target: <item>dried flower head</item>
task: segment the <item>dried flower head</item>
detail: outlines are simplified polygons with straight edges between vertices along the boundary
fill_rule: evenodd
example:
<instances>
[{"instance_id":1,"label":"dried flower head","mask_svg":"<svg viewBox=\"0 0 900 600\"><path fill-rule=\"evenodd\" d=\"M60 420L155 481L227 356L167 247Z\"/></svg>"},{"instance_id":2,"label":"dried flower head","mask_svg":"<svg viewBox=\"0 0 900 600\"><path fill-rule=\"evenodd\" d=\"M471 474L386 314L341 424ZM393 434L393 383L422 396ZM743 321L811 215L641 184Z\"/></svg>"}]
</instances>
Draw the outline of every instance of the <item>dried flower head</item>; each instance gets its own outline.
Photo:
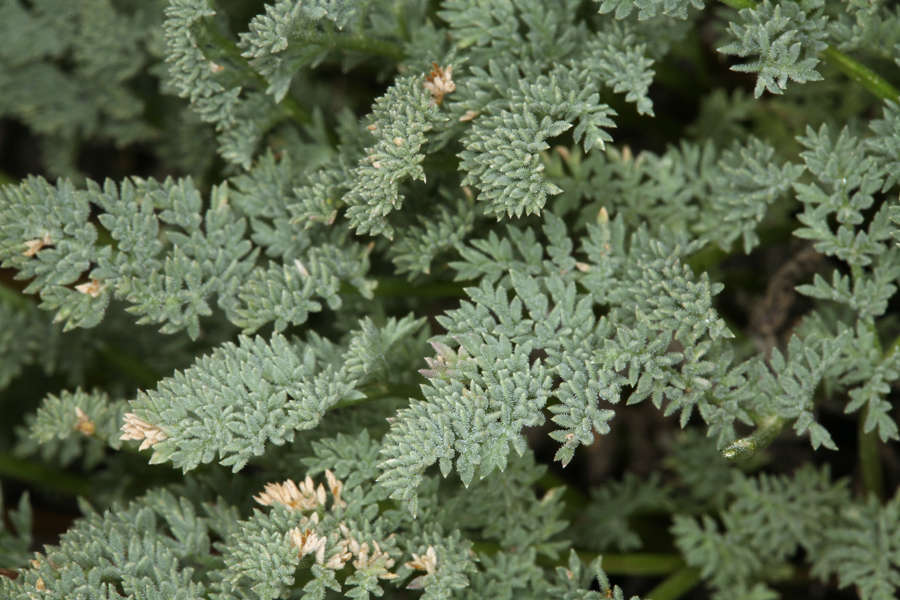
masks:
<instances>
[{"instance_id":1,"label":"dried flower head","mask_svg":"<svg viewBox=\"0 0 900 600\"><path fill-rule=\"evenodd\" d=\"M314 486L314 481L308 476L298 487L290 478L283 483L267 483L264 492L254 498L259 504L271 506L277 503L282 505L290 511L299 510L312 510L325 503L325 487L320 483L317 490Z\"/></svg>"},{"instance_id":2,"label":"dried flower head","mask_svg":"<svg viewBox=\"0 0 900 600\"><path fill-rule=\"evenodd\" d=\"M22 254L27 257L31 257L33 256L44 247L53 244L48 233L43 236L43 238L30 240L26 241L25 244L27 248Z\"/></svg>"},{"instance_id":3,"label":"dried flower head","mask_svg":"<svg viewBox=\"0 0 900 600\"><path fill-rule=\"evenodd\" d=\"M88 283L82 284L74 286L76 290L82 293L87 294L95 298L101 295L105 287L99 280L93 279Z\"/></svg>"},{"instance_id":4,"label":"dried flower head","mask_svg":"<svg viewBox=\"0 0 900 600\"><path fill-rule=\"evenodd\" d=\"M436 63L433 63L433 69L427 77L424 86L432 95L434 101L437 105L441 105L445 94L452 92L456 89L455 84L452 80L452 66L448 66L445 70Z\"/></svg>"},{"instance_id":5,"label":"dried flower head","mask_svg":"<svg viewBox=\"0 0 900 600\"><path fill-rule=\"evenodd\" d=\"M414 560L405 563L406 568L425 571L429 574L433 573L436 567L436 554L433 546L429 546L425 554L422 555L412 554Z\"/></svg>"},{"instance_id":6,"label":"dried flower head","mask_svg":"<svg viewBox=\"0 0 900 600\"><path fill-rule=\"evenodd\" d=\"M327 568L335 570L343 569L347 562L352 559L352 554L348 548L348 542L345 540L341 540L337 545L338 552L332 555L324 565Z\"/></svg>"},{"instance_id":7,"label":"dried flower head","mask_svg":"<svg viewBox=\"0 0 900 600\"><path fill-rule=\"evenodd\" d=\"M381 550L377 541L372 541L373 549L371 557L368 555L369 551L369 544L366 542L360 545L355 540L351 540L350 546L351 550L358 558L351 564L359 570L367 569L373 567L379 567L383 571L378 573L377 577L386 580L394 579L399 576L387 570L394 566L395 561L385 552Z\"/></svg>"},{"instance_id":8,"label":"dried flower head","mask_svg":"<svg viewBox=\"0 0 900 600\"><path fill-rule=\"evenodd\" d=\"M291 530L289 533L292 544L299 549L299 556L302 557L308 554L315 552L316 563L321 564L324 562L324 557L327 538L318 536L314 530L308 528L302 530L298 527Z\"/></svg>"},{"instance_id":9,"label":"dried flower head","mask_svg":"<svg viewBox=\"0 0 900 600\"><path fill-rule=\"evenodd\" d=\"M89 436L93 434L95 430L95 425L79 407L75 407L75 411L77 420L73 428L75 430L82 432L84 435Z\"/></svg>"},{"instance_id":10,"label":"dried flower head","mask_svg":"<svg viewBox=\"0 0 900 600\"><path fill-rule=\"evenodd\" d=\"M414 560L406 563L405 566L412 569L422 570L426 570L426 575L420 576L415 578L407 585L407 589L417 590L423 588L427 582L428 578L434 571L436 567L436 554L433 547L429 546L425 554L421 556L413 554Z\"/></svg>"},{"instance_id":11,"label":"dried flower head","mask_svg":"<svg viewBox=\"0 0 900 600\"><path fill-rule=\"evenodd\" d=\"M333 498L333 503L332 508L338 507L343 508L347 506L346 502L341 499L341 496L344 485L330 470L326 469L325 473L329 489L331 491Z\"/></svg>"},{"instance_id":12,"label":"dried flower head","mask_svg":"<svg viewBox=\"0 0 900 600\"><path fill-rule=\"evenodd\" d=\"M139 449L143 450L152 446L161 441L167 439L167 435L158 427L142 420L132 413L128 413L124 415L125 422L121 429L125 433L119 438L122 440L143 440Z\"/></svg>"}]
</instances>

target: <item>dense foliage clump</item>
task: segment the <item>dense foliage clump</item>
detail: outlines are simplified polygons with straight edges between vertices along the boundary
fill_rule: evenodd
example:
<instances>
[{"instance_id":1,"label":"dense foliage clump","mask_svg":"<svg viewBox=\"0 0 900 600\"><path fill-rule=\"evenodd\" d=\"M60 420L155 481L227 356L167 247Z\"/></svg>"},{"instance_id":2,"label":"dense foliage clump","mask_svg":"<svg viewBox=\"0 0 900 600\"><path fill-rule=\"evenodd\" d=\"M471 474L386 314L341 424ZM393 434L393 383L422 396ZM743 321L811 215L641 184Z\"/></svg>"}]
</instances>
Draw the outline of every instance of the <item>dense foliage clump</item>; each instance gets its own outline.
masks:
<instances>
[{"instance_id":1,"label":"dense foliage clump","mask_svg":"<svg viewBox=\"0 0 900 600\"><path fill-rule=\"evenodd\" d=\"M8 498L21 498L0 529L0 596L12 598L272 599L387 598L703 598L757 600L855 595L865 600L890 600L900 591L900 435L898 431L900 222L900 7L887 0L728 0L709 6L702 0L149 0L14 0L0 4L0 331L0 472ZM42 534L41 515L76 511L76 521Z\"/></svg>"}]
</instances>

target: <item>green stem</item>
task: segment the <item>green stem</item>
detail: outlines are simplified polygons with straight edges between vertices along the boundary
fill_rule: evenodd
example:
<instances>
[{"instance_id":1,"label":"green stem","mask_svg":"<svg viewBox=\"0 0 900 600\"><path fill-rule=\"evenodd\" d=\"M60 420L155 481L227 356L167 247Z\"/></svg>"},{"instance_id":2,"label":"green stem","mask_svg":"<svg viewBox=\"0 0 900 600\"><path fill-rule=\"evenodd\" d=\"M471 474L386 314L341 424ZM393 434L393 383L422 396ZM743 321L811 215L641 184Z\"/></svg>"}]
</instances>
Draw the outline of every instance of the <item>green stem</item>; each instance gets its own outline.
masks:
<instances>
[{"instance_id":1,"label":"green stem","mask_svg":"<svg viewBox=\"0 0 900 600\"><path fill-rule=\"evenodd\" d=\"M27 310L32 306L32 302L23 294L5 284L0 284L0 301L7 303L19 310Z\"/></svg>"},{"instance_id":2,"label":"green stem","mask_svg":"<svg viewBox=\"0 0 900 600\"><path fill-rule=\"evenodd\" d=\"M98 347L98 353L102 356L104 360L116 367L119 371L127 375L144 388L148 388L154 386L162 377L162 375L149 367L139 359L126 353L119 348L104 343Z\"/></svg>"},{"instance_id":3,"label":"green stem","mask_svg":"<svg viewBox=\"0 0 900 600\"><path fill-rule=\"evenodd\" d=\"M304 30L291 40L307 45L317 45L332 49L352 51L381 56L399 62L407 58L405 53L401 47L384 40L379 40L356 34L335 34L331 32L323 32Z\"/></svg>"},{"instance_id":4,"label":"green stem","mask_svg":"<svg viewBox=\"0 0 900 600\"><path fill-rule=\"evenodd\" d=\"M217 48L221 54L227 57L239 66L244 73L250 77L264 90L268 88L269 84L265 78L251 66L249 62L242 54L234 42L221 32L212 17L198 21L193 30L199 42L208 42ZM280 104L292 119L302 124L311 124L313 120L309 112L302 108L292 96L286 95ZM203 44L198 44L202 51ZM216 59L215 56L206 58Z\"/></svg>"},{"instance_id":5,"label":"green stem","mask_svg":"<svg viewBox=\"0 0 900 600\"><path fill-rule=\"evenodd\" d=\"M105 361L114 366L144 387L152 387L163 376L146 365L139 359L125 352L121 349L103 342L97 346L98 353ZM0 301L5 302L19 310L27 310L34 304L26 295L3 284L0 284Z\"/></svg>"},{"instance_id":6,"label":"green stem","mask_svg":"<svg viewBox=\"0 0 900 600\"><path fill-rule=\"evenodd\" d=\"M863 482L868 493L873 495L883 503L885 499L885 493L878 437L876 429L866 432L865 427L868 414L868 405L860 413L858 428L859 445L858 450L861 465Z\"/></svg>"},{"instance_id":7,"label":"green stem","mask_svg":"<svg viewBox=\"0 0 900 600\"><path fill-rule=\"evenodd\" d=\"M845 54L831 46L821 52L821 56L830 64L872 93L883 100L888 100L895 103L900 103L900 90L894 87L886 80L864 65L852 59Z\"/></svg>"},{"instance_id":8,"label":"green stem","mask_svg":"<svg viewBox=\"0 0 900 600\"><path fill-rule=\"evenodd\" d=\"M634 576L651 576L666 575L684 568L685 564L681 556L676 554L660 554L646 553L620 554L602 553L602 566L604 571L611 575ZM588 564L596 558L596 554L584 552L577 552L582 561Z\"/></svg>"},{"instance_id":9,"label":"green stem","mask_svg":"<svg viewBox=\"0 0 900 600\"><path fill-rule=\"evenodd\" d=\"M785 423L784 419L777 415L759 416L754 415L753 418L758 427L751 435L736 441L722 451L723 457L732 462L738 462L747 460L766 447L779 435Z\"/></svg>"},{"instance_id":10,"label":"green stem","mask_svg":"<svg viewBox=\"0 0 900 600\"><path fill-rule=\"evenodd\" d=\"M898 335L891 344L886 350L884 354L884 360L891 356L900 349L900 335Z\"/></svg>"},{"instance_id":11,"label":"green stem","mask_svg":"<svg viewBox=\"0 0 900 600\"><path fill-rule=\"evenodd\" d=\"M17 458L5 452L0 452L0 476L19 480L59 492L86 497L91 496L91 483L86 479L71 474L63 470L33 463Z\"/></svg>"},{"instance_id":12,"label":"green stem","mask_svg":"<svg viewBox=\"0 0 900 600\"><path fill-rule=\"evenodd\" d=\"M683 596L697 585L701 579L699 569L692 567L685 567L673 573L652 590L645 595L646 598L651 598L654 600L675 600ZM606 557L604 556L604 566Z\"/></svg>"},{"instance_id":13,"label":"green stem","mask_svg":"<svg viewBox=\"0 0 900 600\"><path fill-rule=\"evenodd\" d=\"M839 50L830 45L820 53L820 57L828 63L861 85L873 94L883 100L900 103L900 91L879 75L864 65L851 58ZM754 8L757 4L749 0L720 0L725 4L737 10Z\"/></svg>"}]
</instances>

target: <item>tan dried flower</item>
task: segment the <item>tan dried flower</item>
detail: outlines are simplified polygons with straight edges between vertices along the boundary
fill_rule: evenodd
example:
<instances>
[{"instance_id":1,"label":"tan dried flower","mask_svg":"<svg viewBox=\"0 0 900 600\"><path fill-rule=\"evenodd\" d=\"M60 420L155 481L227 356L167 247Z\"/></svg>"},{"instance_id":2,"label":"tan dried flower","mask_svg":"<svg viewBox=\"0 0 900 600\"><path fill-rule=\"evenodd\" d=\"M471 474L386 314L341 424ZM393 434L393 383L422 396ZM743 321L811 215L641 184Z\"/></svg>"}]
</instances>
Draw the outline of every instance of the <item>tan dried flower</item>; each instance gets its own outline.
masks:
<instances>
[{"instance_id":1,"label":"tan dried flower","mask_svg":"<svg viewBox=\"0 0 900 600\"><path fill-rule=\"evenodd\" d=\"M320 483L317 489L314 483L310 476L307 476L304 481L300 483L299 487L302 494L311 499L314 498L318 505L324 506L326 502L326 491L323 485Z\"/></svg>"},{"instance_id":2,"label":"tan dried flower","mask_svg":"<svg viewBox=\"0 0 900 600\"><path fill-rule=\"evenodd\" d=\"M327 538L318 536L314 530L310 529L302 530L298 527L289 531L291 543L299 549L299 556L302 557L308 554L315 552L316 563L321 564L324 562L324 557Z\"/></svg>"},{"instance_id":3,"label":"tan dried flower","mask_svg":"<svg viewBox=\"0 0 900 600\"><path fill-rule=\"evenodd\" d=\"M407 568L426 571L429 574L433 573L436 567L436 554L433 546L429 546L425 554L422 555L412 554L413 560L404 564Z\"/></svg>"},{"instance_id":4,"label":"tan dried flower","mask_svg":"<svg viewBox=\"0 0 900 600\"><path fill-rule=\"evenodd\" d=\"M92 279L91 282L74 286L76 290L82 293L87 294L95 298L100 296L106 286L96 279Z\"/></svg>"},{"instance_id":5,"label":"tan dried flower","mask_svg":"<svg viewBox=\"0 0 900 600\"><path fill-rule=\"evenodd\" d=\"M254 498L259 504L271 506L277 503L286 507L289 511L300 510L312 510L325 503L325 488L320 484L316 490L312 479L307 475L305 481L301 482L299 488L290 478L283 483L267 483L264 492Z\"/></svg>"},{"instance_id":6,"label":"tan dried flower","mask_svg":"<svg viewBox=\"0 0 900 600\"><path fill-rule=\"evenodd\" d=\"M125 433L119 438L122 440L143 440L139 449L143 450L152 446L161 441L167 439L167 435L158 427L142 420L132 413L128 413L124 415L125 422L121 429Z\"/></svg>"},{"instance_id":7,"label":"tan dried flower","mask_svg":"<svg viewBox=\"0 0 900 600\"><path fill-rule=\"evenodd\" d=\"M52 240L50 238L49 233L46 233L43 238L30 240L26 241L25 244L28 249L21 254L27 257L31 257L33 256L44 247L53 244Z\"/></svg>"},{"instance_id":8,"label":"tan dried flower","mask_svg":"<svg viewBox=\"0 0 900 600\"><path fill-rule=\"evenodd\" d=\"M338 570L342 569L348 561L352 559L352 554L348 549L349 544L347 540L341 540L336 544L339 551L328 559L324 566L329 569Z\"/></svg>"},{"instance_id":9,"label":"tan dried flower","mask_svg":"<svg viewBox=\"0 0 900 600\"><path fill-rule=\"evenodd\" d=\"M426 571L426 575L417 577L410 582L406 587L413 590L422 589L427 581L428 576L432 574L436 567L436 554L433 547L429 546L425 554L421 556L413 553L413 561L405 563L406 568L421 570Z\"/></svg>"},{"instance_id":10,"label":"tan dried flower","mask_svg":"<svg viewBox=\"0 0 900 600\"><path fill-rule=\"evenodd\" d=\"M343 508L347 506L346 502L341 499L341 496L344 485L330 470L326 469L325 473L329 488L333 496L333 504L332 508L338 507Z\"/></svg>"},{"instance_id":11,"label":"tan dried flower","mask_svg":"<svg viewBox=\"0 0 900 600\"><path fill-rule=\"evenodd\" d=\"M383 571L376 576L379 578L388 580L397 578L398 575L388 572L388 569L394 566L395 561L387 553L382 551L377 541L373 541L373 551L371 557L368 556L369 546L367 541L360 545L356 540L350 540L350 546L351 550L358 558L353 563L354 567L361 570L374 566L380 567Z\"/></svg>"},{"instance_id":12,"label":"tan dried flower","mask_svg":"<svg viewBox=\"0 0 900 600\"><path fill-rule=\"evenodd\" d=\"M424 86L432 95L434 101L437 105L441 105L445 94L452 92L456 89L455 84L452 80L452 65L444 69L435 62L432 70L426 78Z\"/></svg>"},{"instance_id":13,"label":"tan dried flower","mask_svg":"<svg viewBox=\"0 0 900 600\"><path fill-rule=\"evenodd\" d=\"M75 430L77 430L88 436L92 435L95 431L95 425L87 416L80 407L76 407L75 409L77 420L73 428Z\"/></svg>"},{"instance_id":14,"label":"tan dried flower","mask_svg":"<svg viewBox=\"0 0 900 600\"><path fill-rule=\"evenodd\" d=\"M479 111L472 110L468 110L464 115L459 118L459 121L462 122L470 121L480 115Z\"/></svg>"}]
</instances>

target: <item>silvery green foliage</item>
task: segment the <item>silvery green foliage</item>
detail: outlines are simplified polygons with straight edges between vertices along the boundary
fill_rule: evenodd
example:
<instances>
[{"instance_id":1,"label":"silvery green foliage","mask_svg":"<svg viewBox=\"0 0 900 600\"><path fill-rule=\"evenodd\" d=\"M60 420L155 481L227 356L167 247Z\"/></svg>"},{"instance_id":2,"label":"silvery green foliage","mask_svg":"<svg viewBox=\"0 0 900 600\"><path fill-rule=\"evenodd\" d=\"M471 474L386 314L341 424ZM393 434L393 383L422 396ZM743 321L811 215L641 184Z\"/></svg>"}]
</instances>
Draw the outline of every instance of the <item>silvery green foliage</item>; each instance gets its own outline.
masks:
<instances>
[{"instance_id":1,"label":"silvery green foliage","mask_svg":"<svg viewBox=\"0 0 900 600\"><path fill-rule=\"evenodd\" d=\"M375 101L370 127L377 140L375 145L366 149L366 156L352 174L352 187L343 198L348 206L346 213L352 227L359 233L380 234L393 239L393 229L384 219L389 213L402 207L403 199L398 187L407 179L426 179L421 163L424 158L421 149L426 140L425 134L432 129L434 122L446 118L440 116L437 103L423 86L424 77L399 79L385 96Z\"/></svg>"},{"instance_id":2,"label":"silvery green foliage","mask_svg":"<svg viewBox=\"0 0 900 600\"><path fill-rule=\"evenodd\" d=\"M624 593L619 586L611 586L608 577L602 568L602 557L598 557L593 563L593 570L584 569L584 564L575 552L571 551L569 556L568 568L557 567L557 576L558 584L550 590L554 597L566 600L602 600L607 599L624 600ZM595 579L600 585L601 591L587 591ZM637 596L632 596L630 600L635 600Z\"/></svg>"},{"instance_id":3,"label":"silvery green foliage","mask_svg":"<svg viewBox=\"0 0 900 600\"><path fill-rule=\"evenodd\" d=\"M51 173L61 176L82 177L73 159L74 151L85 141L96 136L109 136L122 145L152 139L157 133L142 117L146 102L136 94L132 86L151 54L148 47L161 21L161 1L151 0L137 11L122 8L107 0L90 0L73 5L63 0L38 0L30 3L13 0L0 5L0 36L4 41L0 56L0 115L19 120L44 138L43 160Z\"/></svg>"},{"instance_id":4,"label":"silvery green foliage","mask_svg":"<svg viewBox=\"0 0 900 600\"><path fill-rule=\"evenodd\" d=\"M900 564L900 536L893 525L900 516L900 494L896 494L885 506L871 498L866 503L858 501L842 507L839 517L847 526L826 530L826 538L830 543L820 552L814 565L815 572L820 575L836 573L842 585L859 585L860 597L874 600L888 600L896 595L898 584L896 571Z\"/></svg>"},{"instance_id":5,"label":"silvery green foliage","mask_svg":"<svg viewBox=\"0 0 900 600\"><path fill-rule=\"evenodd\" d=\"M666 15L682 19L687 19L687 10L689 6L699 10L703 9L705 5L704 0L593 0L602 4L599 9L601 15L615 11L616 19L622 19L630 15L634 9L638 9L638 19L644 20L657 16L657 11Z\"/></svg>"},{"instance_id":6,"label":"silvery green foliage","mask_svg":"<svg viewBox=\"0 0 900 600\"><path fill-rule=\"evenodd\" d=\"M31 557L30 547L32 542L32 511L28 492L21 496L17 509L6 512L2 504L2 496L0 496L0 510L3 510L3 514L8 515L12 528L8 527L5 519L0 522L0 560L9 565L22 564Z\"/></svg>"},{"instance_id":7,"label":"silvery green foliage","mask_svg":"<svg viewBox=\"0 0 900 600\"><path fill-rule=\"evenodd\" d=\"M845 51L856 50L863 50L872 54L890 58L890 49L900 42L900 7L887 0L859 0L846 3L847 18L829 23L829 31L840 49Z\"/></svg>"},{"instance_id":8,"label":"silvery green foliage","mask_svg":"<svg viewBox=\"0 0 900 600\"><path fill-rule=\"evenodd\" d=\"M95 326L101 320L112 297L132 303L130 311L144 316L138 323L163 323L162 331L169 333L186 328L193 339L200 335L200 316L211 315L210 297L216 294L218 304L235 322L251 330L273 320L280 326L305 321L309 311L321 310L321 305L307 297L322 294L334 307L338 280L346 278L366 289L353 262L366 260L346 246L319 258L321 249L310 250L309 267L319 278L308 278L309 268L292 266L262 274L252 268L260 249L244 238L246 219L237 216L228 202L228 185L215 188L211 208L202 212L203 202L191 179L162 181L131 179L119 188L108 180L103 188L90 181L87 190L76 190L70 182L61 182L57 188L36 177L20 188L5 187L0 193L7 208L0 219L0 228L23 241L12 245L6 242L0 253L4 266L18 268L20 278L32 278L28 290L41 292L43 308L57 310L57 320L65 320L66 328ZM98 227L89 220L91 204L104 210L98 221L117 243L115 248L98 243ZM302 285L306 299L299 295L287 296L287 306L265 300L291 288L291 282ZM37 257L25 256L22 249L35 239L42 245ZM90 277L90 286L73 289L67 286L83 277ZM54 208L58 198L65 198L61 211ZM259 288L271 290L266 294L258 293Z\"/></svg>"},{"instance_id":9,"label":"silvery green foliage","mask_svg":"<svg viewBox=\"0 0 900 600\"><path fill-rule=\"evenodd\" d=\"M540 175L544 168L538 153L549 148L545 140L557 136L570 129L577 120L573 133L576 142L583 142L585 153L594 147L603 148L605 142L613 139L602 128L616 126L608 117L616 114L600 102L598 91L591 81L589 71L558 68L548 76L540 76L534 84L520 79L517 90L509 90L508 108L476 119L469 135L464 140L465 149L460 155L460 168L468 173L462 183L476 185L481 191L479 198L490 203L489 210L499 216L506 212L507 216L540 213L548 196L563 191Z\"/></svg>"},{"instance_id":10,"label":"silvery green foliage","mask_svg":"<svg viewBox=\"0 0 900 600\"><path fill-rule=\"evenodd\" d=\"M810 442L815 450L821 445L831 449L837 449L828 431L814 420L812 400L815 389L825 374L839 360L850 334L845 332L833 339L825 339L815 346L811 343L803 344L798 337L791 338L787 358L777 348L773 349L770 365L764 365L760 360L751 364L750 380L758 382L768 402L762 403L762 409L773 413L782 419L794 421L794 429L798 435L809 434Z\"/></svg>"},{"instance_id":11,"label":"silvery green foliage","mask_svg":"<svg viewBox=\"0 0 900 600\"><path fill-rule=\"evenodd\" d=\"M671 512L674 506L672 489L661 481L658 472L645 481L630 473L626 473L623 480L613 482L591 490L591 501L587 508L573 525L571 532L579 546L598 551L619 551L624 552L641 548L643 543L639 535L629 527L629 519L637 515L657 513Z\"/></svg>"},{"instance_id":12,"label":"silvery green foliage","mask_svg":"<svg viewBox=\"0 0 900 600\"><path fill-rule=\"evenodd\" d=\"M4 358L0 363L0 388L5 388L22 373L23 368L35 363L41 364L45 372L52 373L54 366L54 338L60 334L60 327L49 322L46 315L33 306L16 307L7 302L0 305L0 320L4 325L3 331L0 335L0 353Z\"/></svg>"},{"instance_id":13,"label":"silvery green foliage","mask_svg":"<svg viewBox=\"0 0 900 600\"><path fill-rule=\"evenodd\" d=\"M885 443L898 439L894 393L900 365L891 312L900 276L899 103L851 96L835 106L808 102L824 88L786 86L787 80L852 87L819 62L843 48L900 64L896 11L883 2L787 0L742 9L721 52L749 59L734 70L757 73L755 94L781 94L776 102L718 88L704 98L694 124L669 122L670 104L718 85L693 57L702 0L605 0L597 6L574 0L275 0L269 2L90 0L73 9L58 0L12 1L0 6L0 109L45 136L55 171L73 175L52 184L40 176L0 187L0 263L22 281L22 291L0 283L0 386L18 399L44 398L25 422L15 453L65 465L79 461L100 488L68 533L29 562L30 505L26 496L10 515L16 534L0 525L0 562L23 570L15 581L0 576L3 597L252 600L388 597L622 600L598 558L574 550L634 552L646 544L647 514L674 520L656 540L677 548L675 577L699 573L717 598L774 599L778 576L805 561L812 577L856 588L865 600L893 598L898 591L898 499L862 498L824 468L774 474L754 472L768 460L763 448L788 426L822 456L843 441L818 413L836 409L861 420L860 442ZM810 306L777 347L754 347L721 262L783 243L789 234L808 241L822 258L818 271L791 285ZM543 438L555 460L572 469L583 446L610 444L638 403L681 426L659 474L608 482L585 497L560 487L529 446ZM80 141L97 134L121 143L150 139L166 162L163 176L81 184L69 161ZM133 91L158 76L169 99L139 99ZM275 484L300 480L303 498L279 499ZM680 65L687 61L698 76L679 89ZM62 377L39 381L37 368ZM749 459L739 471L724 459Z\"/></svg>"},{"instance_id":14,"label":"silvery green foliage","mask_svg":"<svg viewBox=\"0 0 900 600\"><path fill-rule=\"evenodd\" d=\"M900 128L900 105L892 102L887 102L884 108L884 118L875 120L869 125L876 136L868 141L871 152L877 156L883 163L887 174L883 189L887 190L900 180L900 141L896 133Z\"/></svg>"},{"instance_id":15,"label":"silvery green foliage","mask_svg":"<svg viewBox=\"0 0 900 600\"><path fill-rule=\"evenodd\" d=\"M777 94L783 93L788 80L801 83L821 80L822 76L816 69L819 61L817 55L828 46L826 42L828 17L824 13L824 0L785 1L774 5L768 0L764 0L753 8L742 9L740 13L743 23L731 23L729 30L736 40L718 50L723 53L742 57L759 56L755 62L743 63L731 68L736 71L758 73L754 95L759 98L764 90Z\"/></svg>"},{"instance_id":16,"label":"silvery green foliage","mask_svg":"<svg viewBox=\"0 0 900 600\"><path fill-rule=\"evenodd\" d=\"M647 57L647 43L635 44L636 40L642 38L630 27L615 21L609 28L591 42L591 47L587 53L585 64L593 73L601 73L607 84L617 93L627 92L626 101L637 103L637 109L640 114L653 115L653 102L648 96L648 90L655 74L651 67L654 61Z\"/></svg>"},{"instance_id":17,"label":"silvery green foliage","mask_svg":"<svg viewBox=\"0 0 900 600\"><path fill-rule=\"evenodd\" d=\"M739 236L743 237L743 248L747 254L760 242L755 229L765 216L768 206L786 195L793 183L804 173L803 166L789 163L780 164L775 157L775 149L752 136L744 146L737 145L723 154L717 165L723 177L714 179L711 224L716 216L722 216L726 222L735 225L722 232L719 227L711 228L710 235L718 237L717 241L724 247L728 247Z\"/></svg>"},{"instance_id":18,"label":"silvery green foliage","mask_svg":"<svg viewBox=\"0 0 900 600\"><path fill-rule=\"evenodd\" d=\"M83 457L85 466L92 467L101 461L107 447L117 450L121 447L120 428L127 406L124 400L113 401L102 391L87 393L78 388L75 393L64 391L59 397L51 395L45 399L30 428L30 436L45 452L53 448L53 443L58 441L60 446L57 450L58 459L64 466L78 457ZM20 453L25 449L20 447Z\"/></svg>"},{"instance_id":19,"label":"silvery green foliage","mask_svg":"<svg viewBox=\"0 0 900 600\"><path fill-rule=\"evenodd\" d=\"M372 374L387 375L385 357L394 342L408 335L421 324L410 319L390 320L384 329L378 329L369 322L352 338L346 352L337 355L326 341L314 340L306 349L295 348L283 336L276 334L268 341L242 337L239 345L226 344L188 370L160 382L155 390L140 394L131 404L139 418L162 429L167 438L155 445L152 462L170 462L186 471L213 460L218 452L221 464L240 470L252 456L263 454L267 443L281 445L292 440L295 431L315 427L326 412L339 402L357 400L365 397L355 389L358 381Z\"/></svg>"},{"instance_id":20,"label":"silvery green foliage","mask_svg":"<svg viewBox=\"0 0 900 600\"><path fill-rule=\"evenodd\" d=\"M747 595L757 579L765 578L765 573L801 548L812 556L817 565L822 561L821 550L825 545L830 528L823 528L822 523L835 523L835 529L840 529L839 512L850 502L846 481L831 482L828 471L805 467L795 473L793 477L764 475L752 478L735 472L727 491L732 500L727 509L720 514L721 525L708 515L699 520L686 515L677 515L671 530L688 564L701 568L701 573L719 592L718 597L724 597L736 590Z\"/></svg>"}]
</instances>

